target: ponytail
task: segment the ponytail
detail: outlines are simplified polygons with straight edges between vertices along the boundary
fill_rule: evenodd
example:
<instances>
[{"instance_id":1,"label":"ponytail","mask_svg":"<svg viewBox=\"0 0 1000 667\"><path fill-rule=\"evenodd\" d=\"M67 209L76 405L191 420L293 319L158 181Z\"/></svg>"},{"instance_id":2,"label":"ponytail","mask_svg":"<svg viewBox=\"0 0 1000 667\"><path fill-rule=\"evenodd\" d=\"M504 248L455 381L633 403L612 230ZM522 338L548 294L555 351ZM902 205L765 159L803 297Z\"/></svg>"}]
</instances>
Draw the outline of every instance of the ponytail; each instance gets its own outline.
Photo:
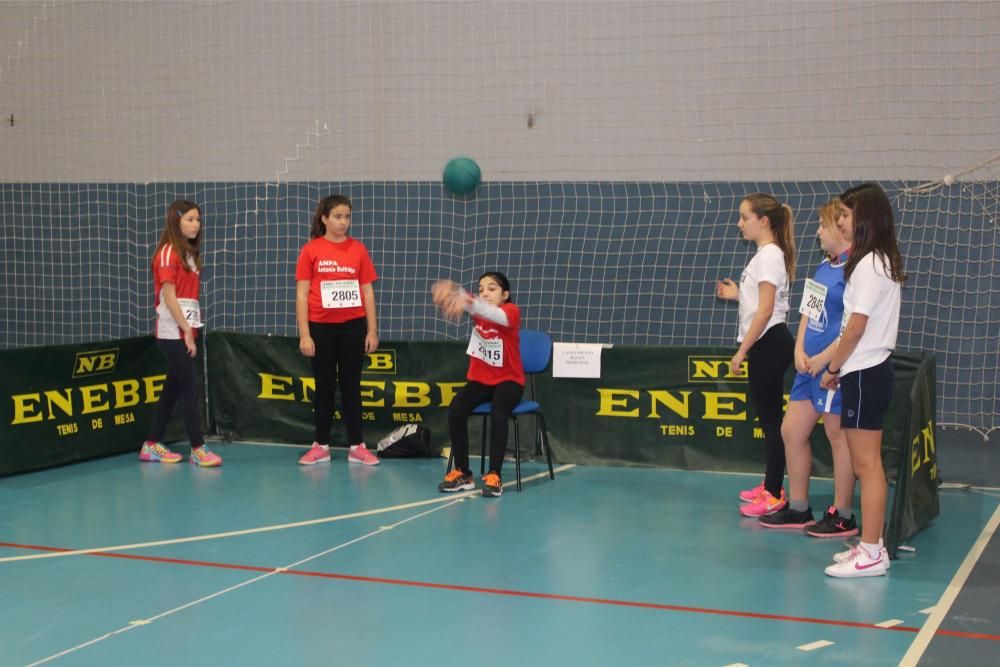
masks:
<instances>
[{"instance_id":1,"label":"ponytail","mask_svg":"<svg viewBox=\"0 0 1000 667\"><path fill-rule=\"evenodd\" d=\"M748 202L755 215L760 218L767 217L775 242L782 251L789 284L793 283L795 271L795 251L793 211L789 205L780 203L773 195L765 193L755 193L746 196L743 201Z\"/></svg>"},{"instance_id":2,"label":"ponytail","mask_svg":"<svg viewBox=\"0 0 1000 667\"><path fill-rule=\"evenodd\" d=\"M782 228L780 234L776 234L776 240L784 253L785 265L789 284L794 282L796 266L796 252L794 234L794 218L792 208L787 204L783 204L781 207L784 219Z\"/></svg>"}]
</instances>

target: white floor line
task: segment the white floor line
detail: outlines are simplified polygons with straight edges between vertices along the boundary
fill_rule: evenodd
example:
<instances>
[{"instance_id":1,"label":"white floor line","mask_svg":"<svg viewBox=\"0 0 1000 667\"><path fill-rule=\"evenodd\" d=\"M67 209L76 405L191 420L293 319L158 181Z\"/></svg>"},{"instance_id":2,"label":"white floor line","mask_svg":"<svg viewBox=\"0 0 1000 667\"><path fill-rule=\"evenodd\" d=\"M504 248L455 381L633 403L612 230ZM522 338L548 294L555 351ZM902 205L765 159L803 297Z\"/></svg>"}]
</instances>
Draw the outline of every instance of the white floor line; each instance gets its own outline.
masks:
<instances>
[{"instance_id":1,"label":"white floor line","mask_svg":"<svg viewBox=\"0 0 1000 667\"><path fill-rule=\"evenodd\" d=\"M808 652L834 645L834 642L827 640L820 640L805 644L795 647L801 651Z\"/></svg>"},{"instance_id":2,"label":"white floor line","mask_svg":"<svg viewBox=\"0 0 1000 667\"><path fill-rule=\"evenodd\" d=\"M29 664L25 667L35 667L68 655L107 639L138 627L143 627L171 615L273 576L362 541L386 531L394 529L409 522L467 500L468 493L461 497L449 497L447 503L404 519L390 525L381 527L366 534L305 558L220 590L146 619L130 621L127 625L85 642Z\"/></svg>"},{"instance_id":3,"label":"white floor line","mask_svg":"<svg viewBox=\"0 0 1000 667\"><path fill-rule=\"evenodd\" d=\"M989 521L981 532L979 537L970 550L943 594L900 662L898 667L915 667L923 655L926 649L963 587L976 563L979 559L1000 524L1000 506L998 506Z\"/></svg>"},{"instance_id":4,"label":"white floor line","mask_svg":"<svg viewBox=\"0 0 1000 667\"><path fill-rule=\"evenodd\" d=\"M317 525L393 512L430 505L446 503L457 498L462 498L482 493L477 490L444 495L430 499L375 509L296 522L264 526L240 530L131 544L98 547L61 552L50 552L0 558L0 563L65 557L83 555L99 552L112 552L141 549L153 547L220 539ZM546 470L522 479L522 483L549 476ZM564 464L553 469L557 473L574 468L576 464Z\"/></svg>"}]
</instances>

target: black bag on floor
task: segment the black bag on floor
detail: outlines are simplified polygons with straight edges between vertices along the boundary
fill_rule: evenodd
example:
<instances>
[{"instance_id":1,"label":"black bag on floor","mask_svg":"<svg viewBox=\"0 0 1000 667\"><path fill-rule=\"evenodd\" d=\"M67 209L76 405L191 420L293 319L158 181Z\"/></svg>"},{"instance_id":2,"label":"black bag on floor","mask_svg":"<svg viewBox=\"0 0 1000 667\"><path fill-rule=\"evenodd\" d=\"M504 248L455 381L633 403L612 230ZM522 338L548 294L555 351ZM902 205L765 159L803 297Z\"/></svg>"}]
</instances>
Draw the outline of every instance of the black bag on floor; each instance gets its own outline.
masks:
<instances>
[{"instance_id":1,"label":"black bag on floor","mask_svg":"<svg viewBox=\"0 0 1000 667\"><path fill-rule=\"evenodd\" d=\"M429 428L418 424L411 423L399 427L391 432L377 443L377 455L382 458L431 458L440 456L440 450L431 447L431 432Z\"/></svg>"}]
</instances>

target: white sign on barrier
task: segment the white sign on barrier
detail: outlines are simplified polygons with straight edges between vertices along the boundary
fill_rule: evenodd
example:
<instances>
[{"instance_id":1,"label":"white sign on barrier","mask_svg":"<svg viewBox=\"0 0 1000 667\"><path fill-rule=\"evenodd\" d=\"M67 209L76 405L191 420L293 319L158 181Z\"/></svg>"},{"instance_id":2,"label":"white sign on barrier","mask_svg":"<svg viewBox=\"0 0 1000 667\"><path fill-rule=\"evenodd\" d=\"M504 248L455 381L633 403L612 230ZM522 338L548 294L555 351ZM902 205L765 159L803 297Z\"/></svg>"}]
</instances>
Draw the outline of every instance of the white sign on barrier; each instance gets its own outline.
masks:
<instances>
[{"instance_id":1,"label":"white sign on barrier","mask_svg":"<svg viewBox=\"0 0 1000 667\"><path fill-rule=\"evenodd\" d=\"M553 347L553 377L586 378L601 378L601 351L605 346L601 344L571 343L554 342Z\"/></svg>"}]
</instances>

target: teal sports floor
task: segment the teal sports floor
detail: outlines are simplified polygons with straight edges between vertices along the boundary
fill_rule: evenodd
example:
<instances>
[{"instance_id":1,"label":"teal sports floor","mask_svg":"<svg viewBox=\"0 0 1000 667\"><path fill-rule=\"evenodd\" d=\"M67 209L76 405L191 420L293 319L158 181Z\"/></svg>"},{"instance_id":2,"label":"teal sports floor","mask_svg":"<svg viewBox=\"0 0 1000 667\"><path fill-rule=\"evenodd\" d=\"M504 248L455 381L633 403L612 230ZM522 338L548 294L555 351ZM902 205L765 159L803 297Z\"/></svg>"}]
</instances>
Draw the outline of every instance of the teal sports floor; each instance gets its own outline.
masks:
<instances>
[{"instance_id":1,"label":"teal sports floor","mask_svg":"<svg viewBox=\"0 0 1000 667\"><path fill-rule=\"evenodd\" d=\"M525 491L516 493L510 463L503 498L437 493L445 460L388 460L373 469L347 463L344 450L336 450L332 464L306 468L295 464L302 447L240 443L212 446L226 461L221 469L199 469L187 464L142 464L131 454L0 479L0 666L13 665L408 665L679 665L708 666L1000 664L1000 558L996 539L988 544L1000 518L1000 487L941 490L941 516L909 542L916 552L901 553L886 578L831 580L822 571L844 542L763 529L737 513L736 492L759 479L745 475L557 464L555 481L548 481L543 462L524 463ZM813 509L821 513L833 494L830 480L813 480Z\"/></svg>"}]
</instances>

